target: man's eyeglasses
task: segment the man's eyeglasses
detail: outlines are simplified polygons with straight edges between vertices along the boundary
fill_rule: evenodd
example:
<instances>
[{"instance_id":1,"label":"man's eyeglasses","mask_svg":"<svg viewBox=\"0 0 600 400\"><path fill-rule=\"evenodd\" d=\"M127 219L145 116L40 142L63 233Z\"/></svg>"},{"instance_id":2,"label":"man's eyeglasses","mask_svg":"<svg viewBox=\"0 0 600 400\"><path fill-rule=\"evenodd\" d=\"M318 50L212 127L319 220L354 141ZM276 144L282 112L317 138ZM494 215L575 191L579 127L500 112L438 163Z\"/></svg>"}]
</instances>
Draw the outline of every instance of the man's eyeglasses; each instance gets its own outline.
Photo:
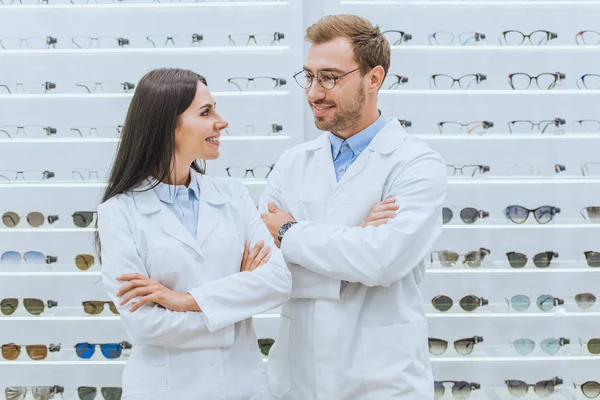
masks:
<instances>
[{"instance_id":1,"label":"man's eyeglasses","mask_svg":"<svg viewBox=\"0 0 600 400\"><path fill-rule=\"evenodd\" d=\"M315 77L319 83L324 89L329 90L333 89L337 85L337 81L360 69L360 67L345 73L341 75L337 75L330 71L318 71L316 75L304 70L294 74L294 78L299 86L304 89L308 89L312 87L313 81Z\"/></svg>"},{"instance_id":2,"label":"man's eyeglasses","mask_svg":"<svg viewBox=\"0 0 600 400\"><path fill-rule=\"evenodd\" d=\"M543 120L539 121L523 120L517 120L508 122L508 125L510 133L531 133L535 132L544 133L551 133L555 130L553 128L559 128L566 123L566 120L561 118L556 118L553 120Z\"/></svg>"}]
</instances>

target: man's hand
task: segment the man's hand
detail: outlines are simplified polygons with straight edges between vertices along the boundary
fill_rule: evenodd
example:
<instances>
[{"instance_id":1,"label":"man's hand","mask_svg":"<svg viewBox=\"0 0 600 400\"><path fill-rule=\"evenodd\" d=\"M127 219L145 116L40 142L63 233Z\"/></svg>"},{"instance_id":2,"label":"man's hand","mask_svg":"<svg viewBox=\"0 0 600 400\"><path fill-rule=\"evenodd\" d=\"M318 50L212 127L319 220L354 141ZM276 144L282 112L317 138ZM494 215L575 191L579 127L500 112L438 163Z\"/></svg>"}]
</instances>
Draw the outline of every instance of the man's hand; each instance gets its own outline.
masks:
<instances>
[{"instance_id":1,"label":"man's hand","mask_svg":"<svg viewBox=\"0 0 600 400\"><path fill-rule=\"evenodd\" d=\"M130 308L131 313L146 304L153 303L159 304L164 307L170 310L179 312L190 311L202 311L192 296L188 293L175 292L167 288L158 282L150 279L138 273L121 275L115 279L126 282L117 293L117 297L123 297L120 305L122 306L136 297L141 297Z\"/></svg>"},{"instance_id":2,"label":"man's hand","mask_svg":"<svg viewBox=\"0 0 600 400\"><path fill-rule=\"evenodd\" d=\"M365 220L359 225L364 228L367 226L374 226L376 227L387 223L388 220L395 217L397 213L395 212L399 209L399 205L395 204L396 198L388 198L374 206Z\"/></svg>"},{"instance_id":3,"label":"man's hand","mask_svg":"<svg viewBox=\"0 0 600 400\"><path fill-rule=\"evenodd\" d=\"M280 247L281 245L277 238L279 229L285 222L292 221L296 221L292 216L292 215L279 209L274 203L269 203L268 208L269 213L261 214L261 217L266 226L268 227L269 231L273 238L277 247Z\"/></svg>"},{"instance_id":4,"label":"man's hand","mask_svg":"<svg viewBox=\"0 0 600 400\"><path fill-rule=\"evenodd\" d=\"M268 247L263 250L264 245L264 241L259 241L250 251L250 242L245 242L243 257L240 271L243 272L247 271L249 272L254 271L258 267L265 264L270 258L270 254L271 247Z\"/></svg>"}]
</instances>

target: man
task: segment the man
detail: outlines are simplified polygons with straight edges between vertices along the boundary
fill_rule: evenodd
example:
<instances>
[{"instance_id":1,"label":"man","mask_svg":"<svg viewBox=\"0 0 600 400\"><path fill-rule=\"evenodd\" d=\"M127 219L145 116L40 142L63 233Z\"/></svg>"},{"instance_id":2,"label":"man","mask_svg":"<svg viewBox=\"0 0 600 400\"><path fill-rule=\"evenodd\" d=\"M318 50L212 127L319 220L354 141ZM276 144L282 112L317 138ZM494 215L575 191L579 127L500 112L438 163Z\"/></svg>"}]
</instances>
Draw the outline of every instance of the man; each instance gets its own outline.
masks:
<instances>
[{"instance_id":1,"label":"man","mask_svg":"<svg viewBox=\"0 0 600 400\"><path fill-rule=\"evenodd\" d=\"M283 306L279 332L269 356L268 369L273 398L289 400L433 400L433 381L428 353L427 327L422 298L418 288L425 271L423 261L441 232L441 213L446 187L447 172L444 161L423 142L407 134L396 119L380 115L377 104L377 93L388 71L390 60L390 47L380 30L361 17L350 15L327 16L308 29L306 37L311 44L305 67L294 78L304 88L318 128L326 132L316 139L287 150L280 158L270 176L260 203L263 220L280 246L293 278L292 298Z\"/></svg>"}]
</instances>

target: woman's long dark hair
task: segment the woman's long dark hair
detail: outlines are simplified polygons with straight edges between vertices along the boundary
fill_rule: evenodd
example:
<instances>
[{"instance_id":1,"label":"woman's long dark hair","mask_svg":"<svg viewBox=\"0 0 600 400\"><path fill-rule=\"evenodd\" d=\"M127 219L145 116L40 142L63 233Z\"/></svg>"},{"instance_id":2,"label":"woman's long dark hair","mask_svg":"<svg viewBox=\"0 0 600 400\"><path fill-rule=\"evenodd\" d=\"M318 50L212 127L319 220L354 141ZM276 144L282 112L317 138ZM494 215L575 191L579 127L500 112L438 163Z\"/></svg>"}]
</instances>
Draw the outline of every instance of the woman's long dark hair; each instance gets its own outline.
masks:
<instances>
[{"instance_id":1,"label":"woman's long dark hair","mask_svg":"<svg viewBox=\"0 0 600 400\"><path fill-rule=\"evenodd\" d=\"M102 203L117 195L130 191L140 186L147 177L152 176L158 181L169 182L174 165L175 149L175 130L179 117L191 104L196 94L198 82L208 84L204 77L190 70L178 69L157 69L149 72L142 77L135 90L123 126L121 137L114 160L106 189L102 198ZM95 232L95 247L101 263L101 245L99 235ZM190 167L201 173L205 173L195 160ZM152 190L151 186L144 190Z\"/></svg>"}]
</instances>

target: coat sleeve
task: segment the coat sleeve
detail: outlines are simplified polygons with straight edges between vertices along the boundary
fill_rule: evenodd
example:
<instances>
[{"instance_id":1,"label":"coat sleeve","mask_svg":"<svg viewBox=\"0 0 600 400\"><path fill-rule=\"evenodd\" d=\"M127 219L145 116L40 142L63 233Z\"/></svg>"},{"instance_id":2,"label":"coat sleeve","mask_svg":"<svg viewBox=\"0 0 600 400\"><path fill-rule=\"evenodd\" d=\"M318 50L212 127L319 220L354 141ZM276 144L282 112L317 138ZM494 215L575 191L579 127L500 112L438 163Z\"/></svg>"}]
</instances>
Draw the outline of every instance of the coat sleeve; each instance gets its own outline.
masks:
<instances>
[{"instance_id":1,"label":"coat sleeve","mask_svg":"<svg viewBox=\"0 0 600 400\"><path fill-rule=\"evenodd\" d=\"M386 224L378 227L369 226L365 228L328 225L306 221L299 222L287 231L282 243L282 252L287 262L301 265L310 271L337 279L361 283L367 286L388 286L406 276L424 260L442 231L442 221L441 214L447 183L446 167L440 157L434 152L429 152L408 162L392 179L384 198L394 197L400 207L396 216Z\"/></svg>"},{"instance_id":2,"label":"coat sleeve","mask_svg":"<svg viewBox=\"0 0 600 400\"><path fill-rule=\"evenodd\" d=\"M287 264L292 276L292 287L291 298L298 298L328 300L340 300L341 280L328 277L315 272L311 271L289 261ZM281 195L281 172L278 166L278 162L269 176L265 190L262 194L259 203L259 207L260 213L268 213L268 203L273 202L279 209L289 212Z\"/></svg>"},{"instance_id":3,"label":"coat sleeve","mask_svg":"<svg viewBox=\"0 0 600 400\"><path fill-rule=\"evenodd\" d=\"M266 246L271 246L271 256L269 261L251 272L239 272L208 283L189 292L193 296L203 312L206 319L209 331L214 332L220 329L277 307L281 305L290 298L292 278L281 253L275 244L267 228L262 221L259 213L247 189L239 182L245 225L245 238L253 245L262 239Z\"/></svg>"},{"instance_id":4,"label":"coat sleeve","mask_svg":"<svg viewBox=\"0 0 600 400\"><path fill-rule=\"evenodd\" d=\"M224 334L211 334L200 312L175 312L153 303L145 305L133 312L128 311L131 304L119 306L121 299L115 296L123 283L116 280L119 275L130 273L138 273L148 278L148 272L139 253L135 242L129 215L125 210L125 205L116 199L112 199L98 206L98 231L101 239L102 275L104 286L110 298L117 307L124 327L131 341L138 345L153 345L185 349L196 348L223 347L233 342L232 332L228 336Z\"/></svg>"}]
</instances>

